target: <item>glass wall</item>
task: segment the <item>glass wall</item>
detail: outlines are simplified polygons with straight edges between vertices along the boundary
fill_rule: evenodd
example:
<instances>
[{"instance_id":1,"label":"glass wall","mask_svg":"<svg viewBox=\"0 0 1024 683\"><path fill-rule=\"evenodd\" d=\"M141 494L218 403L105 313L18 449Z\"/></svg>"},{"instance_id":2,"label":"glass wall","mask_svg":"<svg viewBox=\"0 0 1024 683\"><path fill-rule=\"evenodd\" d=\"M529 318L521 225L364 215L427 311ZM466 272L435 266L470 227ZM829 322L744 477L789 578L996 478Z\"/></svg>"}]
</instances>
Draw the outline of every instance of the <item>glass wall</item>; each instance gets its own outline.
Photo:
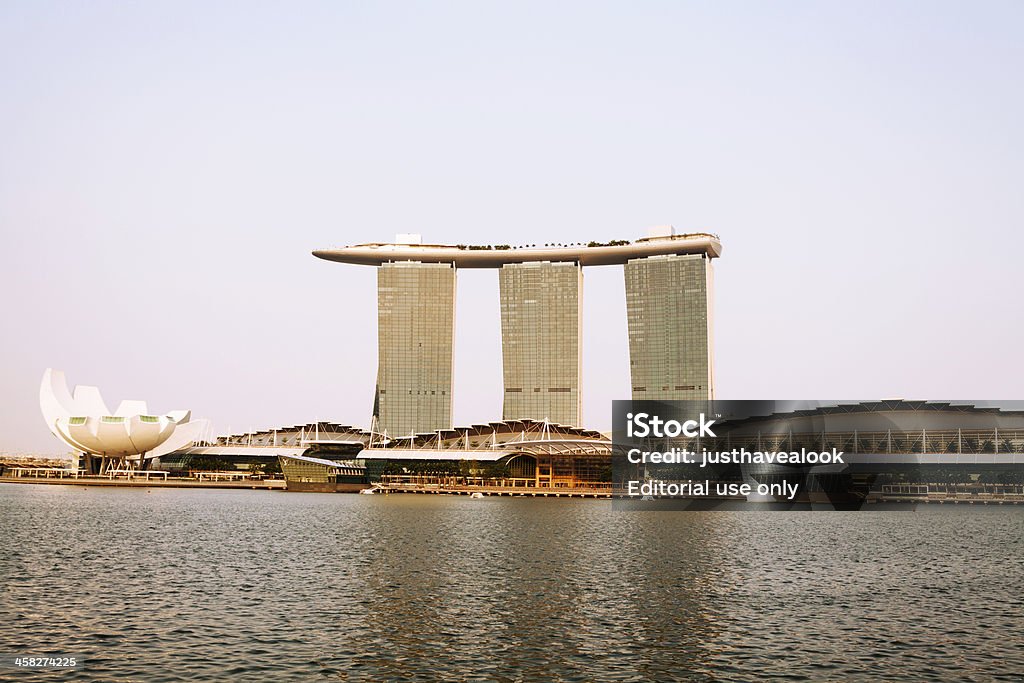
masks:
<instances>
[{"instance_id":1,"label":"glass wall","mask_svg":"<svg viewBox=\"0 0 1024 683\"><path fill-rule=\"evenodd\" d=\"M380 429L393 437L451 428L451 401L455 296L455 270L453 265L412 262L384 263L378 270L378 371L374 410Z\"/></svg>"},{"instance_id":2,"label":"glass wall","mask_svg":"<svg viewBox=\"0 0 1024 683\"><path fill-rule=\"evenodd\" d=\"M579 426L582 422L580 394L581 384L581 331L580 304L582 269L577 263L538 263L505 264L499 272L504 386L503 418L507 420L522 419L547 420L570 426Z\"/></svg>"},{"instance_id":3,"label":"glass wall","mask_svg":"<svg viewBox=\"0 0 1024 683\"><path fill-rule=\"evenodd\" d=\"M711 348L711 264L705 255L668 255L629 260L624 267L633 400L708 400L713 398L713 384Z\"/></svg>"}]
</instances>

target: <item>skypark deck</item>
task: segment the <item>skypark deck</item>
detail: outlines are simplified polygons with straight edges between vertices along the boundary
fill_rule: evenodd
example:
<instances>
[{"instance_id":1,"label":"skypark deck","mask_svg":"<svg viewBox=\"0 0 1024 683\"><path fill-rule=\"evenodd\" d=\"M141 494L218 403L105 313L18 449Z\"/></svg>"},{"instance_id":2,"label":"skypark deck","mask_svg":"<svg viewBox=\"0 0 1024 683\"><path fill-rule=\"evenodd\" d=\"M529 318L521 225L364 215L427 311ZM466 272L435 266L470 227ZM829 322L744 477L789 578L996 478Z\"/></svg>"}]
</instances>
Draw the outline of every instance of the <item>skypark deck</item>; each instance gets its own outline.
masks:
<instances>
[{"instance_id":1,"label":"skypark deck","mask_svg":"<svg viewBox=\"0 0 1024 683\"><path fill-rule=\"evenodd\" d=\"M633 242L619 241L591 246L571 245L514 247L509 245L441 245L374 243L317 250L312 255L325 260L352 264L378 266L384 263L400 261L414 261L426 263L452 263L458 268L499 268L506 264L534 262L578 262L581 266L620 265L632 259L671 254L704 254L713 259L721 255L722 246L718 237L707 232L638 239Z\"/></svg>"}]
</instances>

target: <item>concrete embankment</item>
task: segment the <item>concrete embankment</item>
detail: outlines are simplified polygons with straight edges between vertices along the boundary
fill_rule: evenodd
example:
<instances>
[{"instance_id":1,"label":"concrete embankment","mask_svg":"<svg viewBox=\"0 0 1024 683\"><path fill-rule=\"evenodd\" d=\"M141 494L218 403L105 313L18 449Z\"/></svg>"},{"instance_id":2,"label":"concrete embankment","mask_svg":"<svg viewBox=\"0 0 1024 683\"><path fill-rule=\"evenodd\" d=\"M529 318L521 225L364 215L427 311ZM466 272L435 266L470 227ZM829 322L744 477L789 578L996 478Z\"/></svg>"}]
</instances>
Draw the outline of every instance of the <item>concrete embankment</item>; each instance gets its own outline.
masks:
<instances>
[{"instance_id":1,"label":"concrete embankment","mask_svg":"<svg viewBox=\"0 0 1024 683\"><path fill-rule=\"evenodd\" d=\"M111 479L104 477L55 478L37 477L0 477L0 483L78 486L146 488L176 488L285 490L285 480L202 481L176 478L160 479Z\"/></svg>"}]
</instances>

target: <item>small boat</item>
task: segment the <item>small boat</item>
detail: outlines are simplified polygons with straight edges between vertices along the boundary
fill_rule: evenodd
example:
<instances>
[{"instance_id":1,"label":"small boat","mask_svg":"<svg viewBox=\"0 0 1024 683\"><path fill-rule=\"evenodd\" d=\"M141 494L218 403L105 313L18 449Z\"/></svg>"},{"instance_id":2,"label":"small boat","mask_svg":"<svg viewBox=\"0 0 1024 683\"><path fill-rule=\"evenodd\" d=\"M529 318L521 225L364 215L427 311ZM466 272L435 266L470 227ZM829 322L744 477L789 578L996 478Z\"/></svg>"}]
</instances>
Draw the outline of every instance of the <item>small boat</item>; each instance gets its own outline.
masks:
<instances>
[{"instance_id":1,"label":"small boat","mask_svg":"<svg viewBox=\"0 0 1024 683\"><path fill-rule=\"evenodd\" d=\"M484 494L482 492L476 491L478 492L474 492L469 495L470 498L484 498Z\"/></svg>"}]
</instances>

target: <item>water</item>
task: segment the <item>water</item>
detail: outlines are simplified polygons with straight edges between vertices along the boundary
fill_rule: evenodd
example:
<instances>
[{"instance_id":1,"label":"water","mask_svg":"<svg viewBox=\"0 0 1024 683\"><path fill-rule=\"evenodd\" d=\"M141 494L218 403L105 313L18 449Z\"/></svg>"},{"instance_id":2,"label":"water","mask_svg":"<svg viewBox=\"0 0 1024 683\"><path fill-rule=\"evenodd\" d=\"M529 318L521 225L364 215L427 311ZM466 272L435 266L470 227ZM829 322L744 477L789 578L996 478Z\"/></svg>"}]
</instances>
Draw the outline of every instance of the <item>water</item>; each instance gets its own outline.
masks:
<instances>
[{"instance_id":1,"label":"water","mask_svg":"<svg viewBox=\"0 0 1024 683\"><path fill-rule=\"evenodd\" d=\"M0 678L105 681L268 680L616 680L1021 680L1024 664L1024 507L926 506L916 512L613 512L608 501L281 493L277 492L116 489L0 484L0 653L76 654L87 661L76 670L33 674L0 669Z\"/></svg>"}]
</instances>

